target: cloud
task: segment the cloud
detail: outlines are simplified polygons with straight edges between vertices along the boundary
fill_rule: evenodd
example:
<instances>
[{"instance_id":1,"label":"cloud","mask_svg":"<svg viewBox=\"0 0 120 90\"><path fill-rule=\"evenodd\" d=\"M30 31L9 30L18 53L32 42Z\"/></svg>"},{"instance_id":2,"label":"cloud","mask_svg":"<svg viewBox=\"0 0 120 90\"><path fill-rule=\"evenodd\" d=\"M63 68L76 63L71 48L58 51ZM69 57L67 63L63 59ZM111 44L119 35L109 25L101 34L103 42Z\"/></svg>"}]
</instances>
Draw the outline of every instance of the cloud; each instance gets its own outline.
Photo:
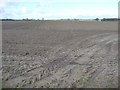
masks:
<instances>
[{"instance_id":1,"label":"cloud","mask_svg":"<svg viewBox=\"0 0 120 90\"><path fill-rule=\"evenodd\" d=\"M22 18L26 18L24 17L32 18L39 17L39 18L47 15L44 10L46 8L50 6L48 5L51 5L54 0L39 0L41 1L37 0L11 0L13 1L9 0L2 0L0 4L0 18L19 18L17 17Z\"/></svg>"}]
</instances>

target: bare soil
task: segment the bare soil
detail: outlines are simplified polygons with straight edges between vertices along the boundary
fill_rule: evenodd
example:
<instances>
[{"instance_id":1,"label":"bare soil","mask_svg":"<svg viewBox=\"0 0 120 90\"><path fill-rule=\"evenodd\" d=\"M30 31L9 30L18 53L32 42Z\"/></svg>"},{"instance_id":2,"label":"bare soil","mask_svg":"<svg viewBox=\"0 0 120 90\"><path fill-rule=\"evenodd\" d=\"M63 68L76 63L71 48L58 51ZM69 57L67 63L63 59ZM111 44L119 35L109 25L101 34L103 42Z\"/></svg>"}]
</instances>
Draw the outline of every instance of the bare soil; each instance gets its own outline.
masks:
<instances>
[{"instance_id":1,"label":"bare soil","mask_svg":"<svg viewBox=\"0 0 120 90\"><path fill-rule=\"evenodd\" d=\"M15 88L53 88L118 88L118 35L117 22L107 22L85 21L3 21L2 24L2 49L3 81L3 87L6 88L10 87Z\"/></svg>"}]
</instances>

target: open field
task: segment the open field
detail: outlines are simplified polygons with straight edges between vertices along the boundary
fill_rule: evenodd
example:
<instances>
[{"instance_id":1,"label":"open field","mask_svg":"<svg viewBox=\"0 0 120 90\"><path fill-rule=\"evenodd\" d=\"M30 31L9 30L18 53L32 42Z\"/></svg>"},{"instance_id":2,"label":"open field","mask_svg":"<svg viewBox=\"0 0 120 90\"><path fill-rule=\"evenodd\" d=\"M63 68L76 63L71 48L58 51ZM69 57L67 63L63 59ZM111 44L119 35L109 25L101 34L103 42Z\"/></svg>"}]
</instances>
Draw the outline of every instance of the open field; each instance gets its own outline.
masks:
<instances>
[{"instance_id":1,"label":"open field","mask_svg":"<svg viewBox=\"0 0 120 90\"><path fill-rule=\"evenodd\" d=\"M3 87L7 87L34 88L32 87L39 88L43 87L56 88L72 88L76 87L83 88L118 88L118 33L118 29L117 22L108 22L86 21L3 21L2 24L2 53L3 75Z\"/></svg>"}]
</instances>

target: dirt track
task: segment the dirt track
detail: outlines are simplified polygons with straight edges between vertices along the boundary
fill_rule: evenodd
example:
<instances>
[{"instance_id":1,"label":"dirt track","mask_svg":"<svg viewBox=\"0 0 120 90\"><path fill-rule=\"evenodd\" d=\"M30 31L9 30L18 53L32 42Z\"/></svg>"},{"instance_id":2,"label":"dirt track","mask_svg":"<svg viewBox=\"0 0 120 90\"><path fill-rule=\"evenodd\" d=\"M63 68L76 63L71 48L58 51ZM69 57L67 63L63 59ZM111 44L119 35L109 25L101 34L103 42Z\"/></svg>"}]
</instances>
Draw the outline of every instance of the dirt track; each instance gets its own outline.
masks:
<instances>
[{"instance_id":1,"label":"dirt track","mask_svg":"<svg viewBox=\"0 0 120 90\"><path fill-rule=\"evenodd\" d=\"M109 87L107 88L114 87L118 87L118 45L117 22L94 22L62 21L52 21L30 22L25 22L17 21L15 22L3 22L3 49L2 53L3 63L3 87L35 87L39 88L42 87L61 88L70 87L89 88L94 87L101 88Z\"/></svg>"}]
</instances>

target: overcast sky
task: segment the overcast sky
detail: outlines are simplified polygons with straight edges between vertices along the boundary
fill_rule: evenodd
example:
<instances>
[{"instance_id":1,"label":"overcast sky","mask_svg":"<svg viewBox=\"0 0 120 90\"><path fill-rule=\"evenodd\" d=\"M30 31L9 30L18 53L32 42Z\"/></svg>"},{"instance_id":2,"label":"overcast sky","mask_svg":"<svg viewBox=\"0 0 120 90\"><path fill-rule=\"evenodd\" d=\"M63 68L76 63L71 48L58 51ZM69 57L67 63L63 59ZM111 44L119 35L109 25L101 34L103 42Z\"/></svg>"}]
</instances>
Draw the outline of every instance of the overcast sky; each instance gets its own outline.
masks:
<instances>
[{"instance_id":1,"label":"overcast sky","mask_svg":"<svg viewBox=\"0 0 120 90\"><path fill-rule=\"evenodd\" d=\"M35 19L39 19L43 18L48 19L55 19L76 18L80 19L97 18L105 18L114 17L118 17L118 1L120 0L0 0L0 18L6 18L21 19L26 18Z\"/></svg>"}]
</instances>

